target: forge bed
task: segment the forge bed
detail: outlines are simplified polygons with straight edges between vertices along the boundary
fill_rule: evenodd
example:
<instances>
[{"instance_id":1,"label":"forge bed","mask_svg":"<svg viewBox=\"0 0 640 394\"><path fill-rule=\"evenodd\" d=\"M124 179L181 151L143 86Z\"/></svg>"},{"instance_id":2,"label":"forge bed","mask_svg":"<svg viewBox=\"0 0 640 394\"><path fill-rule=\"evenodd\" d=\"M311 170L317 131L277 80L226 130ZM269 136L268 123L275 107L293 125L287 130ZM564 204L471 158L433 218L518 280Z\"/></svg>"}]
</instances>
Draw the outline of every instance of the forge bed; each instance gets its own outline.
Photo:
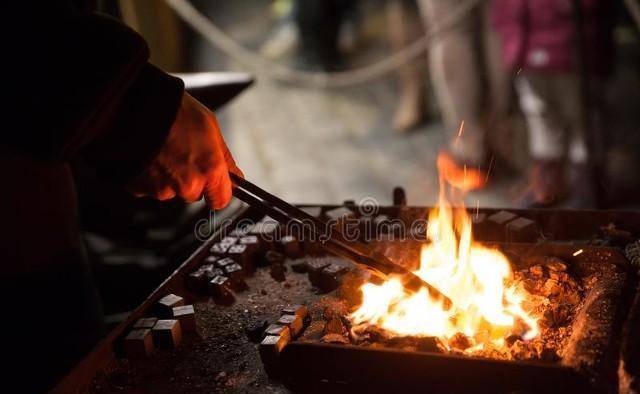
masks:
<instances>
[{"instance_id":1,"label":"forge bed","mask_svg":"<svg viewBox=\"0 0 640 394\"><path fill-rule=\"evenodd\" d=\"M297 304L315 305L320 298L331 298L332 294L321 294L309 282L306 274L292 272L289 259L285 282L277 282L270 276L268 268L259 268L252 277L247 278L248 290L235 293L236 302L228 306L218 305L211 299L189 291L185 286L185 277L201 265L210 248L229 228L220 228L191 255L129 318L114 329L56 388L56 392L124 393L275 392L346 391L379 391L401 388L405 391L457 392L510 392L516 390L555 392L593 391L614 392L620 387L634 387L638 372L636 359L628 354L637 354L638 312L640 301L633 302L636 286L635 270L630 262L629 245L640 237L640 214L632 212L508 210L516 215L535 221L539 230L536 234L515 237L503 228L478 223L474 231L475 238L486 243L495 243L517 264L526 264L521 257L542 253L562 258L572 267L581 267L583 274L596 274L599 279L587 296L568 351L560 363L554 364L484 360L428 353L391 350L375 350L336 345L293 342L286 346L281 355L283 376L280 380L268 379L258 353L257 344L250 341L246 332L260 322L274 323L284 305ZM198 335L187 336L177 350L158 350L148 359L134 361L121 357L121 339L139 317L146 316L157 300L169 293L179 294L195 306ZM381 207L379 211L393 217L424 217L430 207ZM263 215L248 207L242 207L232 214L225 226L234 227L242 219L258 220ZM501 210L480 209L477 216L489 217ZM338 206L321 206L323 213ZM615 231L601 231L611 225L615 224ZM572 254L578 249L585 250L578 257Z\"/></svg>"}]
</instances>

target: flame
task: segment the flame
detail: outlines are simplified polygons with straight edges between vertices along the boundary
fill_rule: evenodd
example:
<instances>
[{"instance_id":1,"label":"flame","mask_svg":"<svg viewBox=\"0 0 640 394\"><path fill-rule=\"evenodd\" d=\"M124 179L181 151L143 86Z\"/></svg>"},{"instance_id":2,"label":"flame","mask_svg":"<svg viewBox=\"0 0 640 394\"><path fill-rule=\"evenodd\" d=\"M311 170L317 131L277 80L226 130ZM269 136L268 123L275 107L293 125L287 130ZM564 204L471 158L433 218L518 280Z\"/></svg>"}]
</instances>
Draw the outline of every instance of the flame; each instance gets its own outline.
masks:
<instances>
[{"instance_id":1,"label":"flame","mask_svg":"<svg viewBox=\"0 0 640 394\"><path fill-rule=\"evenodd\" d=\"M538 335L537 318L525 311L522 305L526 301L531 301L531 297L521 284L513 281L513 275L509 261L501 252L483 246L473 241L471 220L465 208L453 209L445 195L446 163L439 156L440 190L438 207L430 212L427 236L431 242L422 247L419 268L414 272L450 299L452 306L446 310L441 300L431 297L425 287L413 295L406 294L398 278L392 278L380 285L369 283L362 286L363 302L350 316L355 332L372 324L398 336L436 336L446 345L455 335L464 334L470 341L471 347L464 351L470 354L489 345L496 347L504 346L504 338L514 333L526 340L532 339ZM453 186L450 193L456 195Z\"/></svg>"},{"instance_id":2,"label":"flame","mask_svg":"<svg viewBox=\"0 0 640 394\"><path fill-rule=\"evenodd\" d=\"M440 176L444 178L450 185L465 192L483 188L487 182L487 173L486 175L479 169L465 166L467 165L460 166L451 155L446 152L442 152L438 155L437 164Z\"/></svg>"}]
</instances>

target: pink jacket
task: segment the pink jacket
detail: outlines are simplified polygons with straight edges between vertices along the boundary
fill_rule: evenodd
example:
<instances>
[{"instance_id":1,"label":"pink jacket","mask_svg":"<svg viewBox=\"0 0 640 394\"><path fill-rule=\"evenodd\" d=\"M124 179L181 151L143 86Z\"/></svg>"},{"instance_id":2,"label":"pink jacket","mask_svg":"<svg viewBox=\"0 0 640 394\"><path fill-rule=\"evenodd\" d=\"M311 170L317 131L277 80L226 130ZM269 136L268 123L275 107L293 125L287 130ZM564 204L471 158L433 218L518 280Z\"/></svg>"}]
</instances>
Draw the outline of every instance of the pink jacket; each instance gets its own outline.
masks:
<instances>
[{"instance_id":1,"label":"pink jacket","mask_svg":"<svg viewBox=\"0 0 640 394\"><path fill-rule=\"evenodd\" d=\"M578 54L577 37L572 8L573 0L493 0L493 25L501 36L503 61L506 67L514 71L519 69L542 72L571 72L576 70ZM612 65L613 52L612 31L614 15L613 0L580 0L584 34L587 50L587 61L592 72L602 74L608 73Z\"/></svg>"}]
</instances>

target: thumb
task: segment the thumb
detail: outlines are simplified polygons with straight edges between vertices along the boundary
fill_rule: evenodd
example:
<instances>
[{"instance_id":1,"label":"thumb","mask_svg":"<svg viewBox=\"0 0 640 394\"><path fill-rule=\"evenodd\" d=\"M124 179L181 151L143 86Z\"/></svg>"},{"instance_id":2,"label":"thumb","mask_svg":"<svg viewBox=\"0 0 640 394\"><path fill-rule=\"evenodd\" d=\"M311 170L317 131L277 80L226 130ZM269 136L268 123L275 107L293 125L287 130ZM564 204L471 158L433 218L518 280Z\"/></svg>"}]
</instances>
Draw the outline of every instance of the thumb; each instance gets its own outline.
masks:
<instances>
[{"instance_id":1,"label":"thumb","mask_svg":"<svg viewBox=\"0 0 640 394\"><path fill-rule=\"evenodd\" d=\"M227 206L231 199L232 195L232 184L228 173L228 169L226 165L221 165L216 169L208 173L206 177L206 183L204 189L205 200L211 209L218 210Z\"/></svg>"}]
</instances>

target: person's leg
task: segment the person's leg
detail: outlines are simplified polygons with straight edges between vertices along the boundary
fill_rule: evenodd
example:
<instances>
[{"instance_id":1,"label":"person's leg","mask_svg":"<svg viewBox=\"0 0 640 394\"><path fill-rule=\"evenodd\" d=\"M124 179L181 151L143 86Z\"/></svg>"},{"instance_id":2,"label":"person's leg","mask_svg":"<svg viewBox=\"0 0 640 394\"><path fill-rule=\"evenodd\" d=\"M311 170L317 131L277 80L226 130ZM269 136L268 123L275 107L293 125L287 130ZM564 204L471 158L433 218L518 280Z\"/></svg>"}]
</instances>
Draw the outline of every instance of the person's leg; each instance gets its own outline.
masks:
<instances>
[{"instance_id":1,"label":"person's leg","mask_svg":"<svg viewBox=\"0 0 640 394\"><path fill-rule=\"evenodd\" d=\"M562 199L566 193L565 171L566 129L562 116L558 111L557 104L561 99L558 95L556 87L559 82L558 78L552 76L523 73L514 81L518 95L521 109L525 117L528 129L529 147L532 163L529 176L528 187L520 198L521 205L531 207L553 205Z\"/></svg>"},{"instance_id":2,"label":"person's leg","mask_svg":"<svg viewBox=\"0 0 640 394\"><path fill-rule=\"evenodd\" d=\"M393 126L395 130L403 132L408 131L420 124L426 114L426 89L427 67L426 59L421 58L413 61L398 69L399 85L401 98L393 116ZM388 32L391 46L394 52L401 51L424 35L424 31L415 0L390 0L387 4L387 20Z\"/></svg>"},{"instance_id":3,"label":"person's leg","mask_svg":"<svg viewBox=\"0 0 640 394\"><path fill-rule=\"evenodd\" d=\"M296 0L296 6L294 9L294 19L298 27L301 43L301 54L306 66L311 67L321 66L325 70L331 71L339 67L341 60L337 44L340 22L340 10L336 0Z\"/></svg>"},{"instance_id":4,"label":"person's leg","mask_svg":"<svg viewBox=\"0 0 640 394\"><path fill-rule=\"evenodd\" d=\"M449 149L457 161L474 167L484 165L486 158L485 131L482 120L483 100L482 90L484 74L480 53L480 29L479 18L480 8L475 8L454 27L434 37L429 54L430 71L432 83L447 132L451 133ZM443 20L462 1L458 0L419 0L420 7L427 26L433 27ZM461 133L458 132L463 121L464 127Z\"/></svg>"},{"instance_id":5,"label":"person's leg","mask_svg":"<svg viewBox=\"0 0 640 394\"><path fill-rule=\"evenodd\" d=\"M491 1L485 1L482 6L482 19L483 57L485 68L485 109L484 123L487 141L487 147L496 162L504 169L505 165L514 168L524 163L522 157L526 155L526 148L519 136L510 117L510 111L513 105L517 105L512 89L513 83L513 72L506 68L502 56L502 44L500 35L496 32L492 23L492 12Z\"/></svg>"},{"instance_id":6,"label":"person's leg","mask_svg":"<svg viewBox=\"0 0 640 394\"><path fill-rule=\"evenodd\" d=\"M570 173L571 195L567 205L573 208L595 208L597 203L596 194L597 182L604 181L601 179L595 180L595 175L602 175L595 172L594 163L601 163L605 148L605 143L596 131L601 131L601 105L598 104L596 98L601 98L601 85L598 80L590 80L590 88L594 99L589 108L583 109L582 105L581 92L578 74L568 74L562 77L562 81L556 85L557 95L562 99L558 101L558 107L567 130L568 148L567 156L569 164ZM597 151L591 151L587 142L587 132L591 133L594 140L591 148ZM583 110L587 110L591 125L586 125ZM586 129L591 126L591 130Z\"/></svg>"}]
</instances>

